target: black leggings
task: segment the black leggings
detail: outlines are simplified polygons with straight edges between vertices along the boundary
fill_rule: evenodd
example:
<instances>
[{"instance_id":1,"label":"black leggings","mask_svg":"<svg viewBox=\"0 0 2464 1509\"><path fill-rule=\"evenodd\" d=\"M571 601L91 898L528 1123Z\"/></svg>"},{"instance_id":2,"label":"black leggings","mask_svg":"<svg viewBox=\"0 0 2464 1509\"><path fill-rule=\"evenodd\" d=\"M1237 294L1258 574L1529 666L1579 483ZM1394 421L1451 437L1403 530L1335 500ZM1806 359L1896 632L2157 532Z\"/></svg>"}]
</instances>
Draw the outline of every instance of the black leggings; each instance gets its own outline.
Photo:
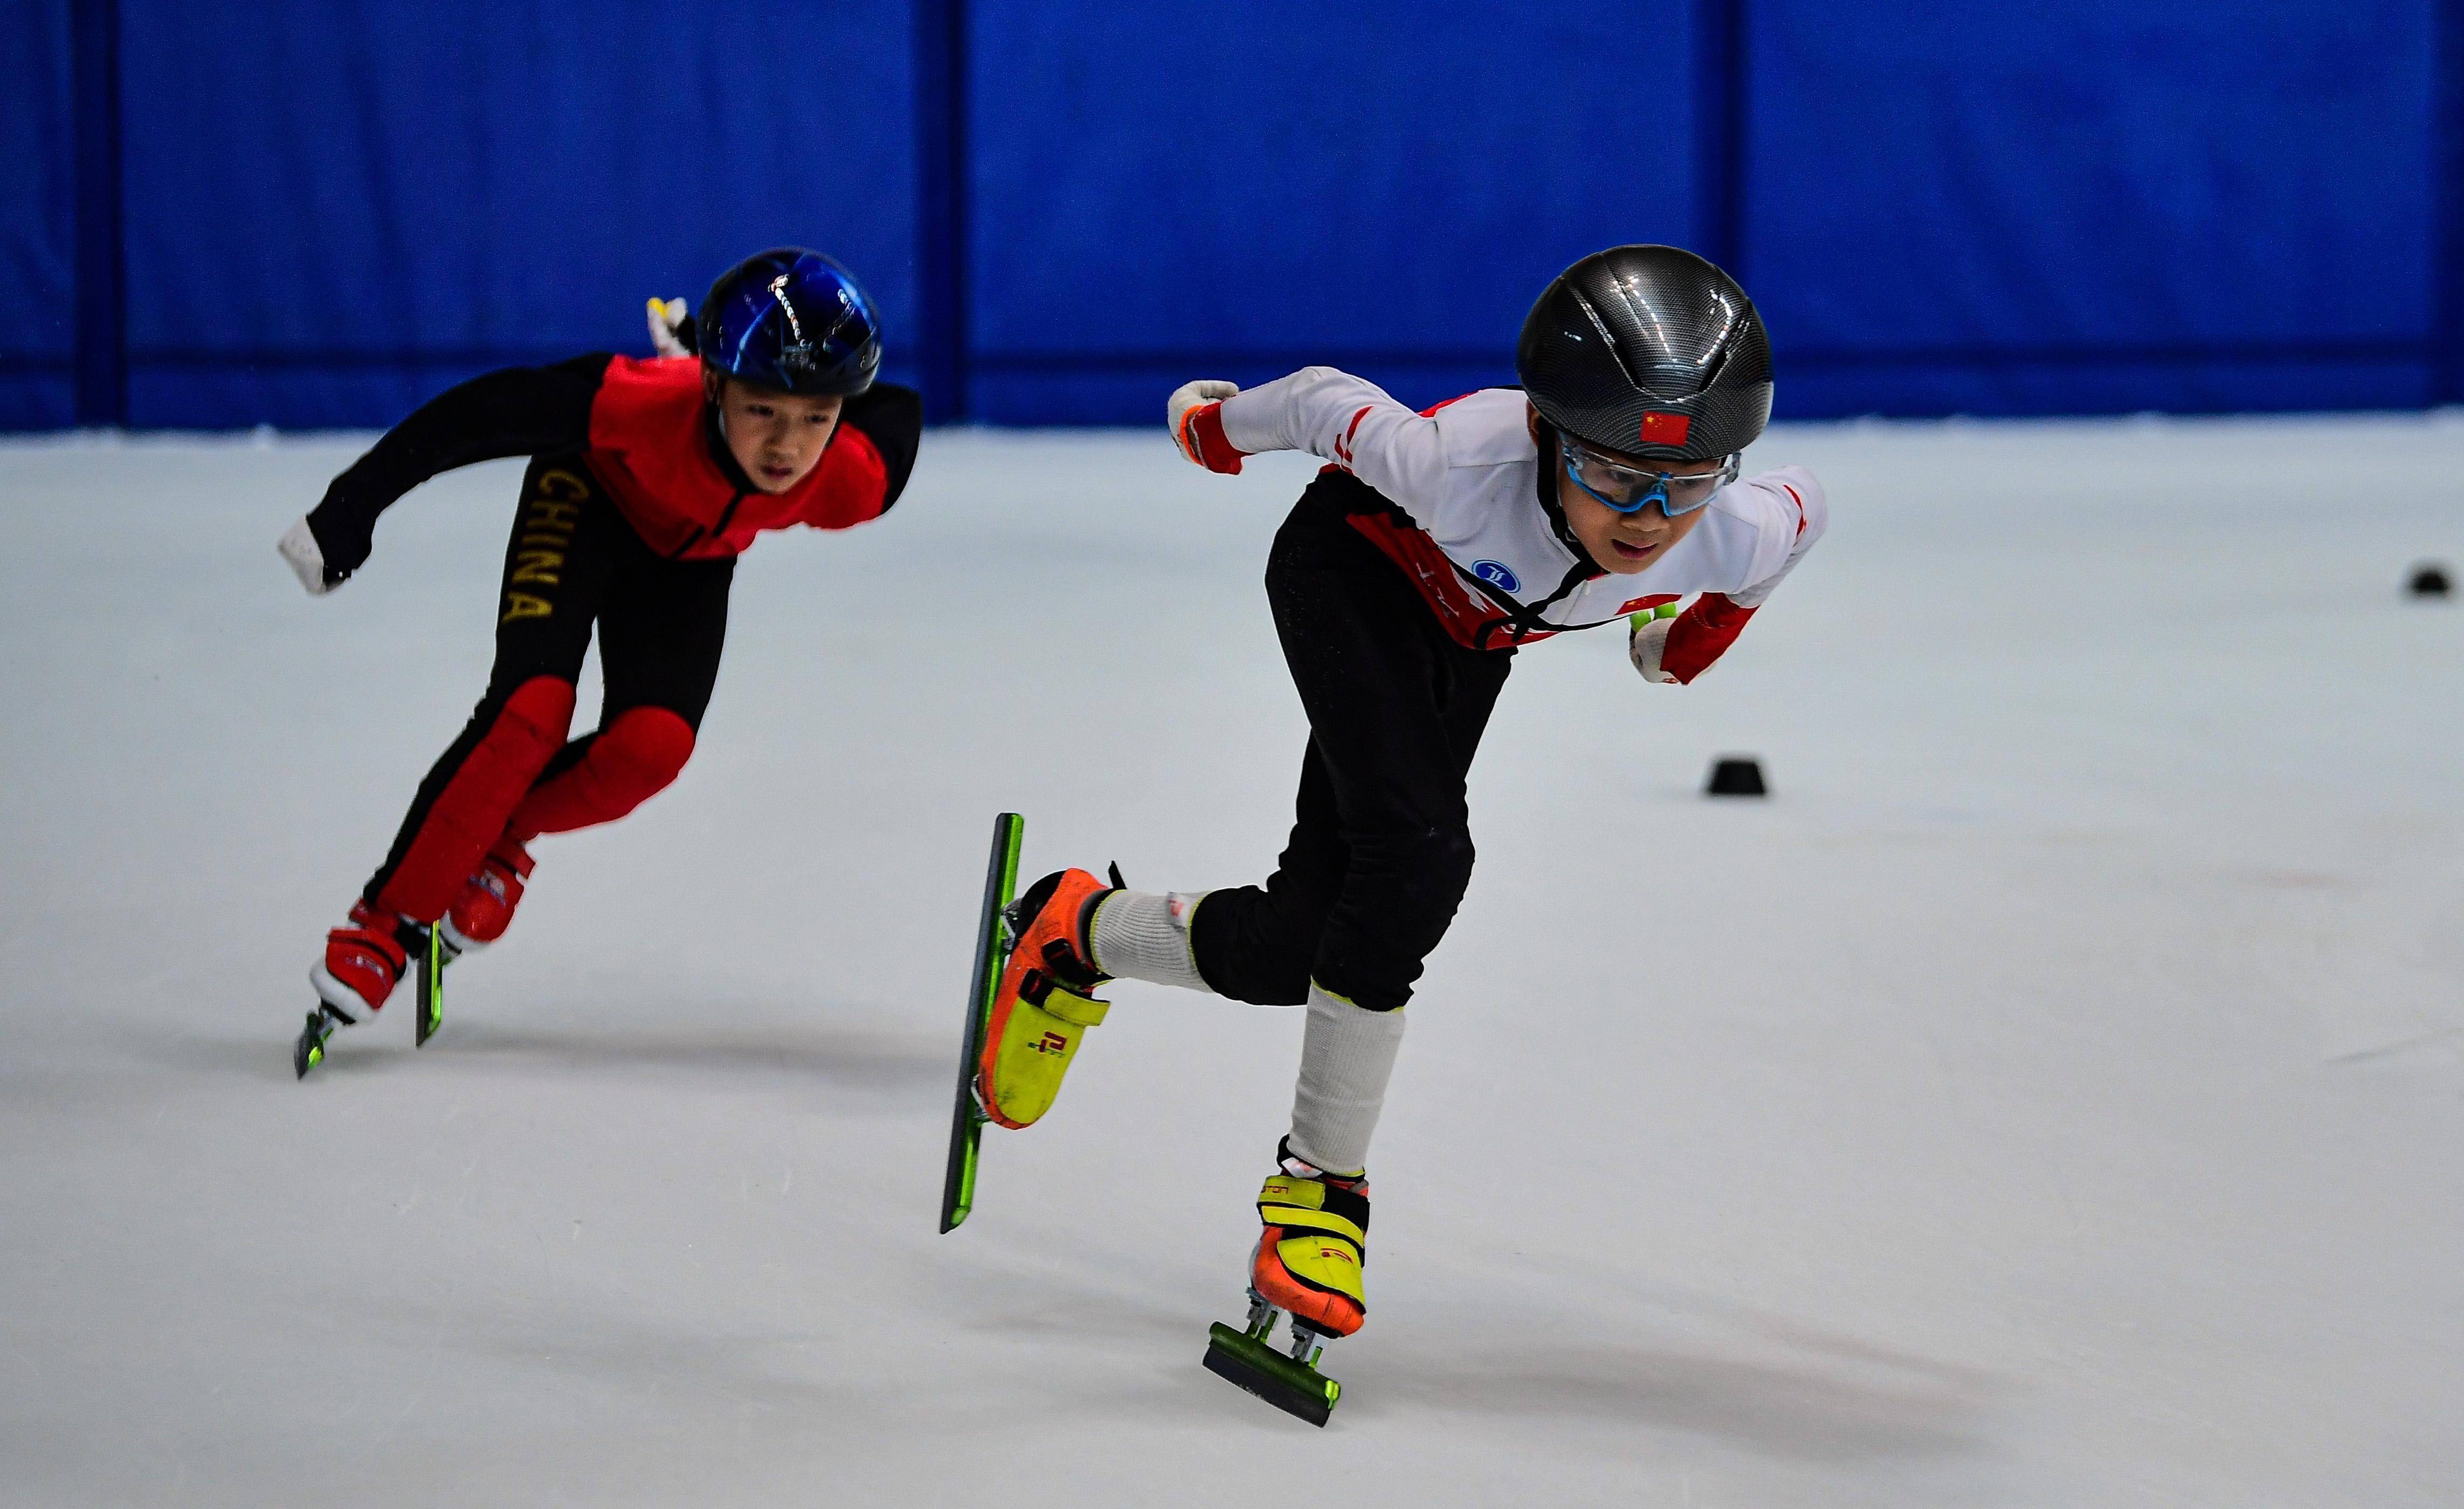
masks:
<instances>
[{"instance_id":1,"label":"black leggings","mask_svg":"<svg viewBox=\"0 0 2464 1509\"><path fill-rule=\"evenodd\" d=\"M559 831L619 816L671 778L690 750L715 688L724 639L734 558L678 561L659 556L643 541L579 457L540 456L528 469L505 558L491 681L470 722L423 780L390 851L363 891L371 902L424 921L432 919L528 797L537 815L525 832ZM605 695L599 732L564 743L575 683L595 627L599 637ZM625 722L625 713L658 711ZM613 732L618 744L597 747Z\"/></svg>"},{"instance_id":2,"label":"black leggings","mask_svg":"<svg viewBox=\"0 0 2464 1509\"><path fill-rule=\"evenodd\" d=\"M1347 522L1350 514L1386 510L1386 500L1349 473L1330 471L1308 489L1276 536L1265 578L1282 645L1311 727L1288 843L1266 885L1213 891L1193 916L1192 949L1200 975L1221 995L1260 1004L1301 1004L1312 982L1369 1010L1399 1009L1446 929L1466 888L1474 859L1465 798L1465 776L1514 652L1467 649L1452 641L1398 567Z\"/></svg>"},{"instance_id":3,"label":"black leggings","mask_svg":"<svg viewBox=\"0 0 2464 1509\"><path fill-rule=\"evenodd\" d=\"M604 686L603 725L630 707L663 707L697 730L714 691L724 642L735 558L677 561L658 555L644 541L576 456L536 460L524 477L522 500L507 548L489 698L500 698L535 675L577 679L595 626L599 638ZM569 521L569 544L559 541Z\"/></svg>"}]
</instances>

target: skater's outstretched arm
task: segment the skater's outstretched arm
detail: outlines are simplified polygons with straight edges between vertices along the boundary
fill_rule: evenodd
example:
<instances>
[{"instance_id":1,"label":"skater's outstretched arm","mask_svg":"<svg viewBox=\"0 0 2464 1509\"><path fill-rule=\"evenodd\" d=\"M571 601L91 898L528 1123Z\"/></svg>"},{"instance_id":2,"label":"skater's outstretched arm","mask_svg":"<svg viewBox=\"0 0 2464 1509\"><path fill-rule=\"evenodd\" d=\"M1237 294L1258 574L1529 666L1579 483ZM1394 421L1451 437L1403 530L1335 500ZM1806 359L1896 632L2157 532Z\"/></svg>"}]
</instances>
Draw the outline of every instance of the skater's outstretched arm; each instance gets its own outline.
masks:
<instances>
[{"instance_id":1,"label":"skater's outstretched arm","mask_svg":"<svg viewBox=\"0 0 2464 1509\"><path fill-rule=\"evenodd\" d=\"M331 484L322 501L284 536L280 549L312 593L326 592L348 578L369 557L375 522L384 510L408 491L442 471L477 462L583 445L588 441L592 406L611 356L597 352L548 366L502 368L457 385L428 402L393 428Z\"/></svg>"},{"instance_id":2,"label":"skater's outstretched arm","mask_svg":"<svg viewBox=\"0 0 2464 1509\"><path fill-rule=\"evenodd\" d=\"M1174 394L1170 408L1175 436L1190 459L1220 472L1237 472L1243 456L1270 450L1306 450L1347 469L1423 523L1443 483L1449 458L1439 420L1413 410L1365 380L1331 367L1311 366L1244 392L1226 383L1193 383Z\"/></svg>"}]
</instances>

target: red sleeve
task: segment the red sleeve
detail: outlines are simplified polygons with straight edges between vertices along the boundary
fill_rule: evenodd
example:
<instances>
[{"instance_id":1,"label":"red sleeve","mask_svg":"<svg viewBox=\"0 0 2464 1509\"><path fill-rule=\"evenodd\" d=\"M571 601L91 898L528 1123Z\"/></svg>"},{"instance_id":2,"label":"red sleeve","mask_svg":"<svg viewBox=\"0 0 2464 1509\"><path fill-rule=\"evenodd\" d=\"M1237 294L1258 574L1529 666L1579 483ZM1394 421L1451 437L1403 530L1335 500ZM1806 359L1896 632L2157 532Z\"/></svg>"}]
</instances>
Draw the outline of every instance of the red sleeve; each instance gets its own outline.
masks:
<instances>
[{"instance_id":1,"label":"red sleeve","mask_svg":"<svg viewBox=\"0 0 2464 1509\"><path fill-rule=\"evenodd\" d=\"M885 512L889 498L888 470L879 449L868 435L851 426L842 426L824 456L819 478L799 522L822 529L844 529L874 519Z\"/></svg>"},{"instance_id":2,"label":"red sleeve","mask_svg":"<svg viewBox=\"0 0 2464 1509\"><path fill-rule=\"evenodd\" d=\"M1672 622L1661 656L1661 668L1682 683L1688 683L1718 659L1733 643L1756 609L1740 606L1723 594L1705 593Z\"/></svg>"}]
</instances>

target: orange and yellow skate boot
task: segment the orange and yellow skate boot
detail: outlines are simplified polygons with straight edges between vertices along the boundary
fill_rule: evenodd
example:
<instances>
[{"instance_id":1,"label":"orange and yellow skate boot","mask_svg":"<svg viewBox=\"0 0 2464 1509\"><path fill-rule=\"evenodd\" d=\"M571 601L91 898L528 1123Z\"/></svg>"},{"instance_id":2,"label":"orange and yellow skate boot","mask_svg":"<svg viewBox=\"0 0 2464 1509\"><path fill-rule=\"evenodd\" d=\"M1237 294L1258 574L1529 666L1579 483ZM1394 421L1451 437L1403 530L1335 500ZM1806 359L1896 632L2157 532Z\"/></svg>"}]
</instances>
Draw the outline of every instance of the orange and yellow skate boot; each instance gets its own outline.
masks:
<instances>
[{"instance_id":1,"label":"orange and yellow skate boot","mask_svg":"<svg viewBox=\"0 0 2464 1509\"><path fill-rule=\"evenodd\" d=\"M1073 868L1047 875L1034 884L1006 912L1013 946L995 995L976 1076L976 1095L989 1120L1010 1129L1030 1126L1050 1108L1086 1028L1102 1023L1110 1005L1090 994L1109 978L1094 966L1090 932L1095 907L1111 888L1091 873Z\"/></svg>"},{"instance_id":2,"label":"orange and yellow skate boot","mask_svg":"<svg viewBox=\"0 0 2464 1509\"><path fill-rule=\"evenodd\" d=\"M1365 1322L1365 1238L1370 1220L1369 1188L1365 1176L1344 1177L1327 1173L1289 1154L1288 1142L1279 1149L1280 1171L1265 1181L1257 1204L1265 1227L1252 1259L1251 1288L1260 1301L1290 1313L1294 1321L1329 1337L1348 1337Z\"/></svg>"}]
</instances>

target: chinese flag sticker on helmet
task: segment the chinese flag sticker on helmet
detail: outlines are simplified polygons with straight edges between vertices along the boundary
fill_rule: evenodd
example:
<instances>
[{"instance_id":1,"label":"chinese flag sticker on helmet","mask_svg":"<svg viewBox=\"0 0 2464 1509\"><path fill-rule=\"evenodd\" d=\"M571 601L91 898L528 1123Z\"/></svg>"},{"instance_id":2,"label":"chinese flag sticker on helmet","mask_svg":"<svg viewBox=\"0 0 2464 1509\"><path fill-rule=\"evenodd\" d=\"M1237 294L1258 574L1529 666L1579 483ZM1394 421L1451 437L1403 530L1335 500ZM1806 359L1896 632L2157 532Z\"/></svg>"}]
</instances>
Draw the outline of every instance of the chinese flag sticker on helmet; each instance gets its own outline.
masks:
<instances>
[{"instance_id":1,"label":"chinese flag sticker on helmet","mask_svg":"<svg viewBox=\"0 0 2464 1509\"><path fill-rule=\"evenodd\" d=\"M1682 414L1652 411L1644 414L1640 427L1640 439L1643 444L1677 447L1684 445L1690 426L1690 417Z\"/></svg>"}]
</instances>

